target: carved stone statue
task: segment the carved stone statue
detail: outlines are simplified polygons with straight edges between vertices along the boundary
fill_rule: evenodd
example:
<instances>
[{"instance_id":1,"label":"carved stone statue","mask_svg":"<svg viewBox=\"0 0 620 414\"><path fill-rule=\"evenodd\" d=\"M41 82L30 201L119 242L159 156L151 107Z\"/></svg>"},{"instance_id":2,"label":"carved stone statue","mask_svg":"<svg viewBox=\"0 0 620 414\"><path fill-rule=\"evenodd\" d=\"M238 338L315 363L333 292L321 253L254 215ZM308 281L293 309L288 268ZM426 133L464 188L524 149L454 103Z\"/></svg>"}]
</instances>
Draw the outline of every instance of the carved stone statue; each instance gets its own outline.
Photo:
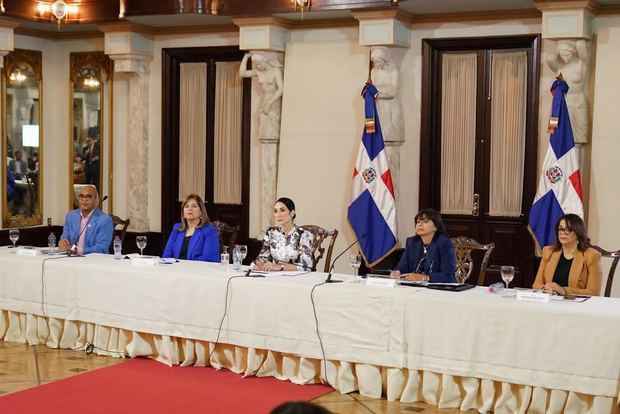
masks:
<instances>
[{"instance_id":1,"label":"carved stone statue","mask_svg":"<svg viewBox=\"0 0 620 414\"><path fill-rule=\"evenodd\" d=\"M378 90L379 94L376 99L376 103L384 140L387 141L402 141L404 138L404 128L402 110L400 101L398 97L399 71L391 57L390 51L387 47L381 46L371 48L371 60L372 64L371 77L373 83Z\"/></svg>"},{"instance_id":2,"label":"carved stone statue","mask_svg":"<svg viewBox=\"0 0 620 414\"><path fill-rule=\"evenodd\" d=\"M278 54L274 52L253 51L245 54L240 65L239 74L242 77L256 77L259 84L263 92L260 105L259 120L259 132L258 136L261 141L268 140L278 141L280 134L281 104L281 100L283 93L283 79L282 66ZM252 64L252 69L247 71L247 61L251 58Z\"/></svg>"},{"instance_id":3,"label":"carved stone statue","mask_svg":"<svg viewBox=\"0 0 620 414\"><path fill-rule=\"evenodd\" d=\"M556 51L547 57L547 65L557 74L561 73L564 79L569 86L569 90L566 95L566 100L574 137L576 143L588 143L589 119L588 102L585 89L588 71L589 56L586 45L586 41L582 39L576 40L562 40L558 42Z\"/></svg>"}]
</instances>

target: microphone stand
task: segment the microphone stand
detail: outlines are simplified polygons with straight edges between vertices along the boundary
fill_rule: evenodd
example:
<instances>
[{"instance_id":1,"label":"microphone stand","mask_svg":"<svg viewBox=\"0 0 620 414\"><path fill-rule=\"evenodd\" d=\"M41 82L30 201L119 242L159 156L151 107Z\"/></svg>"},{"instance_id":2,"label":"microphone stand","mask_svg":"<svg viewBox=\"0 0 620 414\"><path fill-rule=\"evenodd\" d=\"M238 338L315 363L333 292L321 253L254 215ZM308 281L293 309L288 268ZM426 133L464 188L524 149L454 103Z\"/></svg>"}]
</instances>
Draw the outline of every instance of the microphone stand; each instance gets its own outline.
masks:
<instances>
[{"instance_id":1,"label":"microphone stand","mask_svg":"<svg viewBox=\"0 0 620 414\"><path fill-rule=\"evenodd\" d=\"M332 279L332 273L335 267L335 265L336 261L354 245L366 237L366 234L363 234L363 235L359 237L335 258L333 262L327 277L325 281L325 283L335 283L342 282L342 280L338 280Z\"/></svg>"}]
</instances>

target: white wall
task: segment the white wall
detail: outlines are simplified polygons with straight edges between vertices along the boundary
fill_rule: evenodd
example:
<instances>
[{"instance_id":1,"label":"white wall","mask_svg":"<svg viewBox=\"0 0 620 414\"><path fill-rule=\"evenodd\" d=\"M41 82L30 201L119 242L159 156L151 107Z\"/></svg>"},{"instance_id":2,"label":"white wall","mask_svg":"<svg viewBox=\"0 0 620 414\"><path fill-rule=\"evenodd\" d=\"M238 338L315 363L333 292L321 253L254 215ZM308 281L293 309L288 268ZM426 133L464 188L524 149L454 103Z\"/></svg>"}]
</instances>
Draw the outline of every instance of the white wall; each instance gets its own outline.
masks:
<instances>
[{"instance_id":1,"label":"white wall","mask_svg":"<svg viewBox=\"0 0 620 414\"><path fill-rule=\"evenodd\" d=\"M339 252L355 239L346 218L350 195L353 166L360 142L363 120L363 101L359 95L368 74L369 48L359 46L357 26L337 29L292 30L286 47L282 127L278 179L278 196L290 196L297 203L298 223L318 224L327 228L336 228L340 231L334 252ZM400 82L400 94L405 122L405 141L401 148L400 195L397 206L399 239L401 243L413 233L413 217L418 209L419 181L420 111L422 60L422 38L470 37L540 33L540 21L535 19L511 22L455 23L414 25L411 36L411 48L397 51L398 58L402 60ZM350 272L346 258L337 264L337 271ZM545 122L541 122L541 130L546 130Z\"/></svg>"},{"instance_id":2,"label":"white wall","mask_svg":"<svg viewBox=\"0 0 620 414\"><path fill-rule=\"evenodd\" d=\"M618 67L620 67L620 15L596 18L597 25L594 97L593 104L590 189L589 230L589 234L593 242L608 250L620 250L620 191L618 191L618 163L620 159L620 129L618 125L619 113L617 101L620 94L620 82L618 78ZM620 269L617 268L612 296L620 297ZM608 272L610 260L604 260L603 267L605 278Z\"/></svg>"}]
</instances>

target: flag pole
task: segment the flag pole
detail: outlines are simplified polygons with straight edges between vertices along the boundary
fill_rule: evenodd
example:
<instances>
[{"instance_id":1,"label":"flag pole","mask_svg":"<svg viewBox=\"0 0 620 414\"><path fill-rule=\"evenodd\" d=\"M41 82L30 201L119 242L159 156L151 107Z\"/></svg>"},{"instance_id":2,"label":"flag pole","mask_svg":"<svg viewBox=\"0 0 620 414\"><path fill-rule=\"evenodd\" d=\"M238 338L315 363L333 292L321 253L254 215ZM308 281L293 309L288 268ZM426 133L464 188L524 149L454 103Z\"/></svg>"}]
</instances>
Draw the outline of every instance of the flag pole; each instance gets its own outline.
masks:
<instances>
[{"instance_id":1,"label":"flag pole","mask_svg":"<svg viewBox=\"0 0 620 414\"><path fill-rule=\"evenodd\" d=\"M371 74L372 66L371 54L372 52L373 51L369 50L368 73L368 77L367 82L368 84L372 84Z\"/></svg>"}]
</instances>

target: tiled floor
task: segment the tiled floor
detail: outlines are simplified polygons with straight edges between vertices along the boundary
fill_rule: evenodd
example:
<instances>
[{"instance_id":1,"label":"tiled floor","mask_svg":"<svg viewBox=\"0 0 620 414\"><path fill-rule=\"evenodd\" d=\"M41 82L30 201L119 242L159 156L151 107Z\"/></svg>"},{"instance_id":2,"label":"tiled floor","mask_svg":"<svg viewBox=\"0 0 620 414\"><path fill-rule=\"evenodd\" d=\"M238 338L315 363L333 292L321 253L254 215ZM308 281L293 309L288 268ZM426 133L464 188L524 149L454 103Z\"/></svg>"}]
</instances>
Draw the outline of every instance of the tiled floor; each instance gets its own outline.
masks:
<instances>
[{"instance_id":1,"label":"tiled floor","mask_svg":"<svg viewBox=\"0 0 620 414\"><path fill-rule=\"evenodd\" d=\"M100 356L94 354L88 355L83 351L59 350L51 349L42 345L36 346L0 341L0 396L37 386L46 383L70 377L91 370L121 363L124 359ZM438 413L442 414L461 413L457 410L447 409L442 410L420 403L404 404L369 398L353 393L344 395L335 391L318 398L314 402L323 406L333 413L342 414L369 414L376 413L403 414L420 413L427 414Z\"/></svg>"}]
</instances>

